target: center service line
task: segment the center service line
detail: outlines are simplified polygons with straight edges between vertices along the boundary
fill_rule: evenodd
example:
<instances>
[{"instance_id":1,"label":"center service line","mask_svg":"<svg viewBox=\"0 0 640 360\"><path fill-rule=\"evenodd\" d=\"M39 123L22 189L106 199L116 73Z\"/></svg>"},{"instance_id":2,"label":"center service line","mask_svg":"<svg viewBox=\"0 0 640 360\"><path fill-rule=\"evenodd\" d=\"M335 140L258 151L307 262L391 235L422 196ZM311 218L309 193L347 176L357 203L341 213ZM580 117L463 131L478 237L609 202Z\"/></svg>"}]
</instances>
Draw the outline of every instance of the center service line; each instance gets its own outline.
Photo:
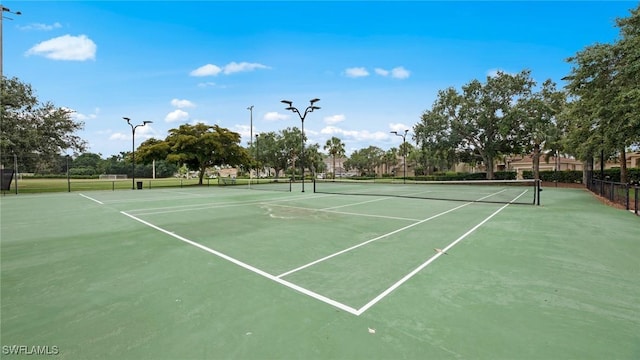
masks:
<instances>
[{"instance_id":1,"label":"center service line","mask_svg":"<svg viewBox=\"0 0 640 360\"><path fill-rule=\"evenodd\" d=\"M476 230L520 197L526 193L526 191L524 191L514 199L497 210L457 239L451 243L440 252L437 253L411 272L373 299L368 303L356 311L358 316L363 313L378 302L426 267L458 243Z\"/></svg>"},{"instance_id":2,"label":"center service line","mask_svg":"<svg viewBox=\"0 0 640 360\"><path fill-rule=\"evenodd\" d=\"M390 232L364 242L345 249L330 255L324 257L281 274L276 277L281 278L311 266L347 252L381 239L392 235L436 218L456 210L474 203L475 202L469 202L437 214L430 217ZM479 201L504 191L506 190L502 190L498 192L481 198L475 201Z\"/></svg>"}]
</instances>

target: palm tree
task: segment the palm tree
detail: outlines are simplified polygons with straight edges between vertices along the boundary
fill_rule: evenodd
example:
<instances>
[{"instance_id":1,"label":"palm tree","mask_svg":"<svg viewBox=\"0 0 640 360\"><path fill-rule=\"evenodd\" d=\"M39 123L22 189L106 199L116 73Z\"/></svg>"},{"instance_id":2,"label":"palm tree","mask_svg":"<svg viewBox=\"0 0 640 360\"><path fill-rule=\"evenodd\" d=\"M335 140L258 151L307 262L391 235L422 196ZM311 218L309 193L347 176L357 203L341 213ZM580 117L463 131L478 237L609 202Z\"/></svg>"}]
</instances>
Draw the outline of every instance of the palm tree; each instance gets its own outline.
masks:
<instances>
[{"instance_id":1,"label":"palm tree","mask_svg":"<svg viewBox=\"0 0 640 360\"><path fill-rule=\"evenodd\" d=\"M396 166L398 162L397 157L398 153L398 149L396 148L392 148L388 150L387 151L384 156L385 170L386 173L389 174L389 169L390 165L392 166Z\"/></svg>"},{"instance_id":2,"label":"palm tree","mask_svg":"<svg viewBox=\"0 0 640 360\"><path fill-rule=\"evenodd\" d=\"M333 137L327 141L324 147L324 150L328 150L329 155L333 156L333 179L335 179L336 166L335 165L337 155L341 157L345 155L345 145L338 137Z\"/></svg>"}]
</instances>

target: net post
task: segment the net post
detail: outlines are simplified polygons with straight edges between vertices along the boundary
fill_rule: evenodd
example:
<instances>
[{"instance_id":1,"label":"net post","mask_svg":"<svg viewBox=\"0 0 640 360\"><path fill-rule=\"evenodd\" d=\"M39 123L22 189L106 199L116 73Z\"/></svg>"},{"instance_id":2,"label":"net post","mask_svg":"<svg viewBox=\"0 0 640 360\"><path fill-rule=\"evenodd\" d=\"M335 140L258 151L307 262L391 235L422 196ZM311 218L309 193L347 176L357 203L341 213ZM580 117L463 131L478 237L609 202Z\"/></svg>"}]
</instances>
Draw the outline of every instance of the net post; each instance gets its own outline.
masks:
<instances>
[{"instance_id":1,"label":"net post","mask_svg":"<svg viewBox=\"0 0 640 360\"><path fill-rule=\"evenodd\" d=\"M534 183L535 187L536 187L536 191L534 196L536 200L536 205L539 206L540 204L541 186L541 181L540 179L536 179Z\"/></svg>"}]
</instances>

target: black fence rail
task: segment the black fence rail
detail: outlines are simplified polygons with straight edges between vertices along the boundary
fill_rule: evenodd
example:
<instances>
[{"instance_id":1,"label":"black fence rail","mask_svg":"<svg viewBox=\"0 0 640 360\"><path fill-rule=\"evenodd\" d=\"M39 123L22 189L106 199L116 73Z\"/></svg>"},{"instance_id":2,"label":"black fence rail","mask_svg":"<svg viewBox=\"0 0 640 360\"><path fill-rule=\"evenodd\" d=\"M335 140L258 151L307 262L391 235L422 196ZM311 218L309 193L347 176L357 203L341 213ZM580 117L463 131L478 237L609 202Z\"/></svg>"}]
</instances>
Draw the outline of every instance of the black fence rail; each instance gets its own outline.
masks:
<instances>
[{"instance_id":1,"label":"black fence rail","mask_svg":"<svg viewBox=\"0 0 640 360\"><path fill-rule=\"evenodd\" d=\"M640 193L640 186L631 184L597 179L592 178L588 182L587 186L590 191L614 203L622 206L627 210L633 210L634 214L640 215L639 203Z\"/></svg>"}]
</instances>

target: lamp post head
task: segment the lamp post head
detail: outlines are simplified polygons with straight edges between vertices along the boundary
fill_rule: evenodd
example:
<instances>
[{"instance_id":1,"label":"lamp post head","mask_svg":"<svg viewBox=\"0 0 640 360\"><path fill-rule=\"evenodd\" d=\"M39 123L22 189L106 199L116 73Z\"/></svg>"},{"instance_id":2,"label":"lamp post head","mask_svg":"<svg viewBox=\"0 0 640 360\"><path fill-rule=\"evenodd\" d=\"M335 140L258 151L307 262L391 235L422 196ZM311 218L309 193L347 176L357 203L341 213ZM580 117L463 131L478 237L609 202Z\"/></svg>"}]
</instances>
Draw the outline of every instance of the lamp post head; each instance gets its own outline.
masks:
<instances>
[{"instance_id":1,"label":"lamp post head","mask_svg":"<svg viewBox=\"0 0 640 360\"><path fill-rule=\"evenodd\" d=\"M390 133L397 135L398 135L397 131L390 131Z\"/></svg>"},{"instance_id":2,"label":"lamp post head","mask_svg":"<svg viewBox=\"0 0 640 360\"><path fill-rule=\"evenodd\" d=\"M153 123L153 121L143 121L143 126L150 123Z\"/></svg>"},{"instance_id":3,"label":"lamp post head","mask_svg":"<svg viewBox=\"0 0 640 360\"><path fill-rule=\"evenodd\" d=\"M290 107L292 107L292 101L286 100L281 100L282 103L286 104Z\"/></svg>"},{"instance_id":4,"label":"lamp post head","mask_svg":"<svg viewBox=\"0 0 640 360\"><path fill-rule=\"evenodd\" d=\"M321 100L319 98L315 98L310 100L310 104L312 105L317 102Z\"/></svg>"},{"instance_id":5,"label":"lamp post head","mask_svg":"<svg viewBox=\"0 0 640 360\"><path fill-rule=\"evenodd\" d=\"M309 111L313 111L316 110L321 109L320 107L316 106L311 106L310 108L311 110Z\"/></svg>"},{"instance_id":6,"label":"lamp post head","mask_svg":"<svg viewBox=\"0 0 640 360\"><path fill-rule=\"evenodd\" d=\"M286 108L284 109L286 110L294 111L297 109L294 107L290 106Z\"/></svg>"}]
</instances>

